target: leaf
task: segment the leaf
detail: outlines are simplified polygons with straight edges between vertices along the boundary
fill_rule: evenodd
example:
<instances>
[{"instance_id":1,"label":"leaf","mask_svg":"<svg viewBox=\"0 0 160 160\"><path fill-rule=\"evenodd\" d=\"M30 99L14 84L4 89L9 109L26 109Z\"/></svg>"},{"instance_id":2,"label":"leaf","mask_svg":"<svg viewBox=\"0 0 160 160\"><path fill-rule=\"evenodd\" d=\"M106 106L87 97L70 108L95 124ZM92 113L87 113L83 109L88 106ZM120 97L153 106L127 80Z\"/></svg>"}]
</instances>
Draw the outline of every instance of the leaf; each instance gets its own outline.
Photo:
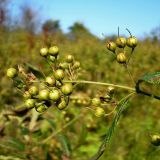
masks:
<instances>
[{"instance_id":1,"label":"leaf","mask_svg":"<svg viewBox=\"0 0 160 160\"><path fill-rule=\"evenodd\" d=\"M25 63L25 64L28 68L29 72L32 72L36 77L40 79L44 79L45 78L43 74L39 69L32 65L28 63Z\"/></svg>"},{"instance_id":2,"label":"leaf","mask_svg":"<svg viewBox=\"0 0 160 160\"><path fill-rule=\"evenodd\" d=\"M159 87L160 83L160 72L157 72L153 73L147 74L142 77L137 81L136 86L136 92L141 94L155 98L160 100L160 96L158 96L152 93L148 93L148 92L142 90L140 86L141 84L145 82L149 85L149 84L152 85L156 86L158 85Z\"/></svg>"},{"instance_id":3,"label":"leaf","mask_svg":"<svg viewBox=\"0 0 160 160\"><path fill-rule=\"evenodd\" d=\"M25 88L26 86L24 82L22 82L24 81L19 78L17 76L13 81L13 86L18 88L19 89Z\"/></svg>"},{"instance_id":4,"label":"leaf","mask_svg":"<svg viewBox=\"0 0 160 160\"><path fill-rule=\"evenodd\" d=\"M63 149L66 155L69 156L70 156L71 152L71 148L69 140L67 136L61 134L60 136L59 134L59 139L63 147Z\"/></svg>"},{"instance_id":5,"label":"leaf","mask_svg":"<svg viewBox=\"0 0 160 160\"><path fill-rule=\"evenodd\" d=\"M142 81L145 81L151 84L158 85L160 85L160 72L154 72L156 73L147 74L139 79Z\"/></svg>"},{"instance_id":6,"label":"leaf","mask_svg":"<svg viewBox=\"0 0 160 160\"><path fill-rule=\"evenodd\" d=\"M113 120L111 125L107 131L105 135L105 137L100 147L99 148L98 152L94 155L96 156L94 156L89 160L97 160L101 157L105 150L114 132L116 126L123 111L125 106L127 105L130 98L132 97L133 93L130 94L121 100L117 107L117 112Z\"/></svg>"}]
</instances>

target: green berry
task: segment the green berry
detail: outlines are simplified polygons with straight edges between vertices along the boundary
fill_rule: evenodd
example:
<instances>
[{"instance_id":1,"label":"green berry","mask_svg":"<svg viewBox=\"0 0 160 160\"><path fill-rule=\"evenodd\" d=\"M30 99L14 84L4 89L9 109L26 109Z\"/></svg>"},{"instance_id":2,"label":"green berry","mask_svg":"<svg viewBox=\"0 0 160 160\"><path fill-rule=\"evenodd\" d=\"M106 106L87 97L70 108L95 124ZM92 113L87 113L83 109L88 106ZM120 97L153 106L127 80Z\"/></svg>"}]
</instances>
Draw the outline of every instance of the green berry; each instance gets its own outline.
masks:
<instances>
[{"instance_id":1,"label":"green berry","mask_svg":"<svg viewBox=\"0 0 160 160\"><path fill-rule=\"evenodd\" d=\"M42 82L42 83L39 84L39 89L42 90L46 88L46 84Z\"/></svg>"},{"instance_id":2,"label":"green berry","mask_svg":"<svg viewBox=\"0 0 160 160\"><path fill-rule=\"evenodd\" d=\"M45 89L44 89L40 91L38 97L40 100L48 100L49 96L49 91Z\"/></svg>"},{"instance_id":3,"label":"green berry","mask_svg":"<svg viewBox=\"0 0 160 160\"><path fill-rule=\"evenodd\" d=\"M57 56L59 52L59 48L57 46L54 46L50 47L48 51L50 55L56 56L56 54Z\"/></svg>"},{"instance_id":4,"label":"green berry","mask_svg":"<svg viewBox=\"0 0 160 160\"><path fill-rule=\"evenodd\" d=\"M54 101L55 101L59 100L61 96L59 91L55 89L53 90L49 93L49 98Z\"/></svg>"},{"instance_id":5,"label":"green berry","mask_svg":"<svg viewBox=\"0 0 160 160\"><path fill-rule=\"evenodd\" d=\"M34 99L27 99L25 102L25 106L29 109L36 107L35 106L36 100Z\"/></svg>"},{"instance_id":6,"label":"green berry","mask_svg":"<svg viewBox=\"0 0 160 160\"><path fill-rule=\"evenodd\" d=\"M111 86L109 86L108 89L109 94L113 94L115 92L115 88Z\"/></svg>"},{"instance_id":7,"label":"green berry","mask_svg":"<svg viewBox=\"0 0 160 160\"><path fill-rule=\"evenodd\" d=\"M63 84L59 81L56 80L56 85L58 88L62 86Z\"/></svg>"},{"instance_id":8,"label":"green berry","mask_svg":"<svg viewBox=\"0 0 160 160\"><path fill-rule=\"evenodd\" d=\"M58 109L62 110L66 108L67 106L67 104L65 100L63 98L58 105L58 107L57 105Z\"/></svg>"},{"instance_id":9,"label":"green berry","mask_svg":"<svg viewBox=\"0 0 160 160\"><path fill-rule=\"evenodd\" d=\"M75 58L71 55L67 55L66 60L67 63L72 63L74 59Z\"/></svg>"},{"instance_id":10,"label":"green berry","mask_svg":"<svg viewBox=\"0 0 160 160\"><path fill-rule=\"evenodd\" d=\"M113 52L115 52L116 48L116 44L114 42L110 41L111 42L107 42L107 49Z\"/></svg>"},{"instance_id":11,"label":"green berry","mask_svg":"<svg viewBox=\"0 0 160 160\"><path fill-rule=\"evenodd\" d=\"M151 138L151 143L156 146L160 146L160 136L158 135L152 135Z\"/></svg>"},{"instance_id":12,"label":"green berry","mask_svg":"<svg viewBox=\"0 0 160 160\"><path fill-rule=\"evenodd\" d=\"M70 95L73 91L73 87L72 83L65 83L61 88L62 93L65 95Z\"/></svg>"},{"instance_id":13,"label":"green berry","mask_svg":"<svg viewBox=\"0 0 160 160\"><path fill-rule=\"evenodd\" d=\"M37 95L38 93L38 88L35 86L31 86L28 91L29 92L31 96Z\"/></svg>"},{"instance_id":14,"label":"green berry","mask_svg":"<svg viewBox=\"0 0 160 160\"><path fill-rule=\"evenodd\" d=\"M7 75L9 78L13 78L17 76L17 70L14 68L9 68L7 71Z\"/></svg>"},{"instance_id":15,"label":"green berry","mask_svg":"<svg viewBox=\"0 0 160 160\"><path fill-rule=\"evenodd\" d=\"M48 52L48 49L46 48L41 48L40 51L40 55L44 57L47 56Z\"/></svg>"},{"instance_id":16,"label":"green berry","mask_svg":"<svg viewBox=\"0 0 160 160\"><path fill-rule=\"evenodd\" d=\"M122 48L124 48L126 45L126 39L123 37L119 37L116 39L116 43L117 47Z\"/></svg>"},{"instance_id":17,"label":"green berry","mask_svg":"<svg viewBox=\"0 0 160 160\"><path fill-rule=\"evenodd\" d=\"M119 63L123 64L127 62L127 59L124 53L122 52L116 55L118 56L116 58L118 63Z\"/></svg>"},{"instance_id":18,"label":"green berry","mask_svg":"<svg viewBox=\"0 0 160 160\"><path fill-rule=\"evenodd\" d=\"M105 114L105 112L103 108L99 107L98 106L95 110L95 116L100 117L104 116Z\"/></svg>"},{"instance_id":19,"label":"green berry","mask_svg":"<svg viewBox=\"0 0 160 160\"><path fill-rule=\"evenodd\" d=\"M131 48L135 48L137 46L138 42L137 38L133 36L132 36L128 38L127 41L127 46Z\"/></svg>"},{"instance_id":20,"label":"green berry","mask_svg":"<svg viewBox=\"0 0 160 160\"><path fill-rule=\"evenodd\" d=\"M75 69L79 69L80 67L80 62L79 61L75 61L73 65L74 70Z\"/></svg>"},{"instance_id":21,"label":"green berry","mask_svg":"<svg viewBox=\"0 0 160 160\"><path fill-rule=\"evenodd\" d=\"M91 102L92 104L92 105L96 106L100 106L101 105L101 101L100 98L93 98Z\"/></svg>"},{"instance_id":22,"label":"green berry","mask_svg":"<svg viewBox=\"0 0 160 160\"><path fill-rule=\"evenodd\" d=\"M56 61L56 57L51 55L50 54L47 58L52 62L55 62Z\"/></svg>"},{"instance_id":23,"label":"green berry","mask_svg":"<svg viewBox=\"0 0 160 160\"><path fill-rule=\"evenodd\" d=\"M59 64L60 68L64 69L68 69L69 68L69 64L66 62L62 63Z\"/></svg>"},{"instance_id":24,"label":"green berry","mask_svg":"<svg viewBox=\"0 0 160 160\"><path fill-rule=\"evenodd\" d=\"M37 105L36 110L37 112L41 113L45 112L48 108L45 104L42 104L38 106Z\"/></svg>"},{"instance_id":25,"label":"green berry","mask_svg":"<svg viewBox=\"0 0 160 160\"><path fill-rule=\"evenodd\" d=\"M47 81L45 82L51 86L54 86L56 83L56 81L54 77L46 77L45 81Z\"/></svg>"},{"instance_id":26,"label":"green berry","mask_svg":"<svg viewBox=\"0 0 160 160\"><path fill-rule=\"evenodd\" d=\"M65 75L63 70L61 69L57 69L55 72L55 76L56 80L62 80L63 79Z\"/></svg>"},{"instance_id":27,"label":"green berry","mask_svg":"<svg viewBox=\"0 0 160 160\"><path fill-rule=\"evenodd\" d=\"M29 92L27 91L25 91L23 95L24 98L27 99L31 98L31 96Z\"/></svg>"},{"instance_id":28,"label":"green berry","mask_svg":"<svg viewBox=\"0 0 160 160\"><path fill-rule=\"evenodd\" d=\"M80 99L78 99L77 102L77 104L80 104L78 105L82 104L82 100Z\"/></svg>"},{"instance_id":29,"label":"green berry","mask_svg":"<svg viewBox=\"0 0 160 160\"><path fill-rule=\"evenodd\" d=\"M69 122L71 118L69 117L65 117L65 121L68 122Z\"/></svg>"}]
</instances>

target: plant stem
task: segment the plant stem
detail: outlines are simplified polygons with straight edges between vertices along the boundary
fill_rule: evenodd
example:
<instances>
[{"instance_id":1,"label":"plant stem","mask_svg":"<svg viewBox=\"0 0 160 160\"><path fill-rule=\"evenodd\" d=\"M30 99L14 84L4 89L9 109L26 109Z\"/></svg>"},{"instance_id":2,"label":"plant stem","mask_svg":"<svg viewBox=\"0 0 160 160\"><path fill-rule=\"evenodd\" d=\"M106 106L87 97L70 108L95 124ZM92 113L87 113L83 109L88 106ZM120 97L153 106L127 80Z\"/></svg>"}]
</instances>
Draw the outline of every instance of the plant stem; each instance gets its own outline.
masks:
<instances>
[{"instance_id":1,"label":"plant stem","mask_svg":"<svg viewBox=\"0 0 160 160\"><path fill-rule=\"evenodd\" d=\"M124 64L125 69L127 70L128 74L131 79L133 83L134 85L135 83L135 82L129 69L128 70L128 65L126 64Z\"/></svg>"},{"instance_id":2,"label":"plant stem","mask_svg":"<svg viewBox=\"0 0 160 160\"><path fill-rule=\"evenodd\" d=\"M76 81L63 81L66 82L76 83L83 84L93 84L97 85L110 86L124 89L128 90L135 91L135 88L130 87L121 85L118 85L110 83L97 82L93 81L77 80L74 80Z\"/></svg>"}]
</instances>

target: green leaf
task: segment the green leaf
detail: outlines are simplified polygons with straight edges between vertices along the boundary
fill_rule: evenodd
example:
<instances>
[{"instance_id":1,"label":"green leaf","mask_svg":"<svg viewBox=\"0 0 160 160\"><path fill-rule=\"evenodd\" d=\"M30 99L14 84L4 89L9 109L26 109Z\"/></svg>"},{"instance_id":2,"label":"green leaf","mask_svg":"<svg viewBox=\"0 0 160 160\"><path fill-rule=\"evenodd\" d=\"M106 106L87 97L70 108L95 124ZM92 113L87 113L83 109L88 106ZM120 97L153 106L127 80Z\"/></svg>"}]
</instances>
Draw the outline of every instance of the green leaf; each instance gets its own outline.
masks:
<instances>
[{"instance_id":1,"label":"green leaf","mask_svg":"<svg viewBox=\"0 0 160 160\"><path fill-rule=\"evenodd\" d=\"M147 74L142 77L137 81L136 86L136 92L141 94L155 98L160 100L160 96L154 94L152 90L150 93L147 91L142 90L141 88L142 82L144 85L144 83L148 85L149 88L149 85L156 86L160 86L160 72L157 72L153 73Z\"/></svg>"},{"instance_id":2,"label":"green leaf","mask_svg":"<svg viewBox=\"0 0 160 160\"><path fill-rule=\"evenodd\" d=\"M19 78L17 77L13 79L13 86L19 88L17 89L22 89L26 87L25 83L23 82L24 81Z\"/></svg>"},{"instance_id":3,"label":"green leaf","mask_svg":"<svg viewBox=\"0 0 160 160\"><path fill-rule=\"evenodd\" d=\"M156 73L147 74L140 78L139 80L147 82L151 84L158 85L160 85L160 72L154 72Z\"/></svg>"},{"instance_id":4,"label":"green leaf","mask_svg":"<svg viewBox=\"0 0 160 160\"><path fill-rule=\"evenodd\" d=\"M59 139L63 147L63 149L66 155L69 156L70 156L71 152L71 148L69 140L67 136L61 134L60 136L59 134Z\"/></svg>"},{"instance_id":5,"label":"green leaf","mask_svg":"<svg viewBox=\"0 0 160 160\"><path fill-rule=\"evenodd\" d=\"M39 69L32 65L28 63L25 63L26 67L28 68L29 72L32 72L36 77L40 79L44 79L45 78L43 74Z\"/></svg>"}]
</instances>

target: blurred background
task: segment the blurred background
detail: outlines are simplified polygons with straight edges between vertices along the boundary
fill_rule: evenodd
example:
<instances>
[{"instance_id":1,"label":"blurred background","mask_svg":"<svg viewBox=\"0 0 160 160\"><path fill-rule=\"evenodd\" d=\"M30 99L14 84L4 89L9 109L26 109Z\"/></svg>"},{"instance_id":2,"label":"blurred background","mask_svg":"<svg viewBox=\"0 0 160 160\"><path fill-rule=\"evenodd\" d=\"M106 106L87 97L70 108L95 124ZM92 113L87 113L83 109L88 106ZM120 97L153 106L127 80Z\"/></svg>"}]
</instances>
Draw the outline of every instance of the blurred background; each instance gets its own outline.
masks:
<instances>
[{"instance_id":1,"label":"blurred background","mask_svg":"<svg viewBox=\"0 0 160 160\"><path fill-rule=\"evenodd\" d=\"M32 117L36 113L33 111L24 114L15 111L23 104L22 95L14 88L11 81L6 76L6 72L7 68L28 63L41 69L45 72L50 68L39 54L40 47L56 44L60 49L60 53L62 62L66 54L73 54L77 60L81 62L81 73L79 79L112 83L134 87L130 78L123 67L115 61L115 57L111 52L106 49L106 40L115 40L117 35L118 25L120 28L120 36L129 37L126 27L130 30L132 34L139 39L139 43L135 50L132 58L130 62L129 68L135 81L144 74L159 71L160 51L160 16L159 11L160 1L156 0L150 1L140 0L129 1L125 0L118 1L100 0L102 1L94 0L81 1L67 0L0 0L0 112L0 159L24 160L68 160L72 159L77 160L84 160L88 159L97 151L106 131L114 116L98 118L89 110L83 111L85 105L80 101L70 104L69 109L65 112L60 112L53 108L49 111L39 116L35 121L31 123ZM108 149L100 159L103 160L159 160L160 153L159 149L150 143L149 135L153 133L160 133L160 121L159 117L160 107L160 102L154 99L142 96L136 96L128 105L120 120L119 124L115 132ZM88 85L81 85L76 88L75 95L89 97L95 95L99 95L107 89L104 87ZM117 88L115 95L115 101L119 100L129 92ZM80 120L78 119L68 127L62 129L66 124L74 119L83 112L84 118ZM54 135L51 140L45 143L38 143L57 131L62 130ZM104 110L110 112L110 106Z\"/></svg>"}]
</instances>

